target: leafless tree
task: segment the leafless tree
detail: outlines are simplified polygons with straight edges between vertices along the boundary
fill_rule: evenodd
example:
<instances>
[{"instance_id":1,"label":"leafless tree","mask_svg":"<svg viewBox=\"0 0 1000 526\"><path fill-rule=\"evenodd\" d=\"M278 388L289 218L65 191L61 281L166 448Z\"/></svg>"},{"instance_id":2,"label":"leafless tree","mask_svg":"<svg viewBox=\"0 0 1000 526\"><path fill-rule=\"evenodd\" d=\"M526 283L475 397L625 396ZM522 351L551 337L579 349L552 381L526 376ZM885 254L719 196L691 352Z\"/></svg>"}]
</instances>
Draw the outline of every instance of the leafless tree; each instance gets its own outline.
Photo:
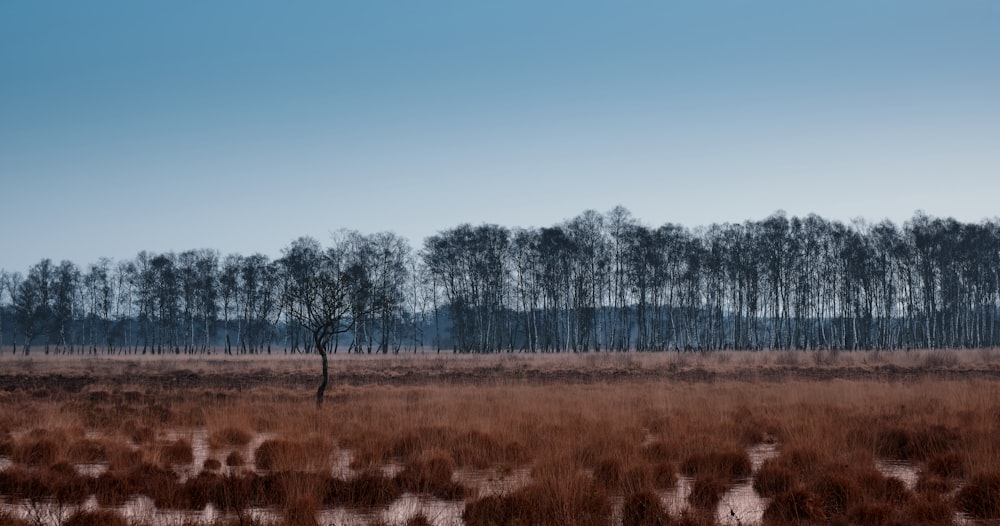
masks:
<instances>
[{"instance_id":1,"label":"leafless tree","mask_svg":"<svg viewBox=\"0 0 1000 526\"><path fill-rule=\"evenodd\" d=\"M354 326L359 306L369 304L366 296L370 293L371 285L363 267L352 263L344 243L336 244L325 251L315 239L303 237L295 241L284 251L280 263L288 278L287 297L284 303L288 308L288 315L299 322L311 334L315 350L321 356L322 378L316 394L317 407L321 406L329 378L328 369L328 353L340 334L347 332Z\"/></svg>"}]
</instances>

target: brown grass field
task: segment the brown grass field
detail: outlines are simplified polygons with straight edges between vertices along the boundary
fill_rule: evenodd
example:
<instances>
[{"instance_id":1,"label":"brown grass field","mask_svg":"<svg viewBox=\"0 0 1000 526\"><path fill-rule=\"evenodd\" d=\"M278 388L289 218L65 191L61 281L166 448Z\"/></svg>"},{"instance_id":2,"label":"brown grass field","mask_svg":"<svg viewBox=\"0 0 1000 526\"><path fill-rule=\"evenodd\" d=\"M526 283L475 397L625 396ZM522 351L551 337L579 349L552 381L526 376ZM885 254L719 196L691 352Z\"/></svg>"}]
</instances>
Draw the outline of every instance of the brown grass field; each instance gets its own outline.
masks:
<instances>
[{"instance_id":1,"label":"brown grass field","mask_svg":"<svg viewBox=\"0 0 1000 526\"><path fill-rule=\"evenodd\" d=\"M0 359L0 524L244 525L249 524L441 525L978 524L1000 524L1000 351L956 350L877 352L777 352L517 354L474 356L429 353L393 356L331 356L331 388L321 409L313 403L320 368L317 356L12 356L7 349Z\"/></svg>"}]
</instances>

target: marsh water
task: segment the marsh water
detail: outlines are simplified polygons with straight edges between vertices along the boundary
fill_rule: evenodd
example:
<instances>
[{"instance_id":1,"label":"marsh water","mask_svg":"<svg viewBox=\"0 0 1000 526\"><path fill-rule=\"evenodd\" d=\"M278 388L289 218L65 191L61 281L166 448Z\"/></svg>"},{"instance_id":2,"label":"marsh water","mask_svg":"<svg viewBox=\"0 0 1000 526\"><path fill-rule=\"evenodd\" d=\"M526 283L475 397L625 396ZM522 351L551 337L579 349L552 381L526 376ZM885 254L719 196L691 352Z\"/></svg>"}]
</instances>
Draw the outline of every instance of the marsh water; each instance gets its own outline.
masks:
<instances>
[{"instance_id":1,"label":"marsh water","mask_svg":"<svg viewBox=\"0 0 1000 526\"><path fill-rule=\"evenodd\" d=\"M462 515L465 505L464 500L447 500L406 493L384 508L365 510L336 507L319 510L316 518L321 525L364 526L378 519L391 524L400 524L420 513L436 526L463 526ZM237 451L249 462L241 467L222 466L219 470L222 474L250 469L262 474L253 463L253 451L271 436L266 433L254 435L246 446L210 449L207 429L172 431L159 438L168 441L186 439L192 444L193 460L190 464L173 467L180 480L196 476L208 458L223 458L233 451ZM148 497L136 496L117 509L130 523L142 523L160 526L207 524L229 517L209 504L204 509L187 511L158 509ZM748 525L759 524L768 502L754 491L751 478L739 481L723 495L716 509L717 523L723 525ZM479 497L512 491L530 482L530 469L500 470L457 469L452 477ZM39 501L13 503L0 499L0 508L33 524L57 526L78 508L98 509L96 499L92 496L81 506L61 506L51 502ZM681 476L674 488L660 493L660 497L671 514L679 514L688 507L687 498L691 491L692 479ZM885 475L899 479L912 489L917 481L917 470L907 463L879 460L875 466ZM351 467L352 451L338 448L331 456L330 471L332 476L345 479L357 474ZM758 444L747 449L754 473L767 460L776 456L779 450L777 444ZM278 523L282 517L281 510L259 508L246 510L243 515L260 523ZM73 466L80 475L96 477L107 471L107 464L92 463ZM402 465L389 463L381 468L390 477L402 469ZM621 498L616 501L613 523L620 522ZM10 459L0 458L0 471L11 466Z\"/></svg>"}]
</instances>

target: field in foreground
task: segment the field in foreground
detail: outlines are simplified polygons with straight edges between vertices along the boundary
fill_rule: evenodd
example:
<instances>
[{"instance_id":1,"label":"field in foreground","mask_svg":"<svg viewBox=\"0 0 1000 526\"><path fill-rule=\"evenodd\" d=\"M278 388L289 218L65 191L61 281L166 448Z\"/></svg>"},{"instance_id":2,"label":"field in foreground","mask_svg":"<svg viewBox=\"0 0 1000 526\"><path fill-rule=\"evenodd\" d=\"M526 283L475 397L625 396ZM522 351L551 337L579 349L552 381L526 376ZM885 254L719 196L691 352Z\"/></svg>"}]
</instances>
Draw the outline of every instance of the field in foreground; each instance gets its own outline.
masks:
<instances>
[{"instance_id":1,"label":"field in foreground","mask_svg":"<svg viewBox=\"0 0 1000 526\"><path fill-rule=\"evenodd\" d=\"M0 357L0 524L358 524L520 525L895 524L996 523L1000 515L1000 362L993 351L923 351L887 353L776 352L687 354L635 354L355 357L332 357L332 387L321 410L312 403L319 370L317 357Z\"/></svg>"}]
</instances>

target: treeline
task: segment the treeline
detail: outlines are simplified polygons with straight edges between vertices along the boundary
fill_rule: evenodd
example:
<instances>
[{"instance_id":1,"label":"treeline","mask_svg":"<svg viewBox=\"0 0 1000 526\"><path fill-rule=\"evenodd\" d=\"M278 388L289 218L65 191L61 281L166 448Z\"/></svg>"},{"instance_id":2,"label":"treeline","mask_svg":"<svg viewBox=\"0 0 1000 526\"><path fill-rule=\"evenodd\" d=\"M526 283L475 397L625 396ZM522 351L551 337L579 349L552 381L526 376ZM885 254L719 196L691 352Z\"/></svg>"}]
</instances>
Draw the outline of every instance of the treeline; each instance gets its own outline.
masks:
<instances>
[{"instance_id":1,"label":"treeline","mask_svg":"<svg viewBox=\"0 0 1000 526\"><path fill-rule=\"evenodd\" d=\"M32 344L72 352L210 352L218 346L230 353L285 351L308 352L313 348L307 314L316 317L316 295L301 294L319 272L334 270L347 287L322 292L339 295L335 347L351 352L396 352L429 348L471 352L538 351L765 349L861 349L1000 346L1000 221L972 224L917 214L900 227L891 222L846 224L814 216L788 218L779 212L763 220L690 229L679 225L645 226L621 206L605 214L589 211L559 225L531 229L462 225L428 237L419 251L395 234L342 233L324 247L310 238L295 240L276 261L259 254L222 256L212 249L160 254L142 252L132 260L115 262L105 259L81 269L70 262L40 261L25 273L0 273L0 343L28 352Z\"/></svg>"}]
</instances>

